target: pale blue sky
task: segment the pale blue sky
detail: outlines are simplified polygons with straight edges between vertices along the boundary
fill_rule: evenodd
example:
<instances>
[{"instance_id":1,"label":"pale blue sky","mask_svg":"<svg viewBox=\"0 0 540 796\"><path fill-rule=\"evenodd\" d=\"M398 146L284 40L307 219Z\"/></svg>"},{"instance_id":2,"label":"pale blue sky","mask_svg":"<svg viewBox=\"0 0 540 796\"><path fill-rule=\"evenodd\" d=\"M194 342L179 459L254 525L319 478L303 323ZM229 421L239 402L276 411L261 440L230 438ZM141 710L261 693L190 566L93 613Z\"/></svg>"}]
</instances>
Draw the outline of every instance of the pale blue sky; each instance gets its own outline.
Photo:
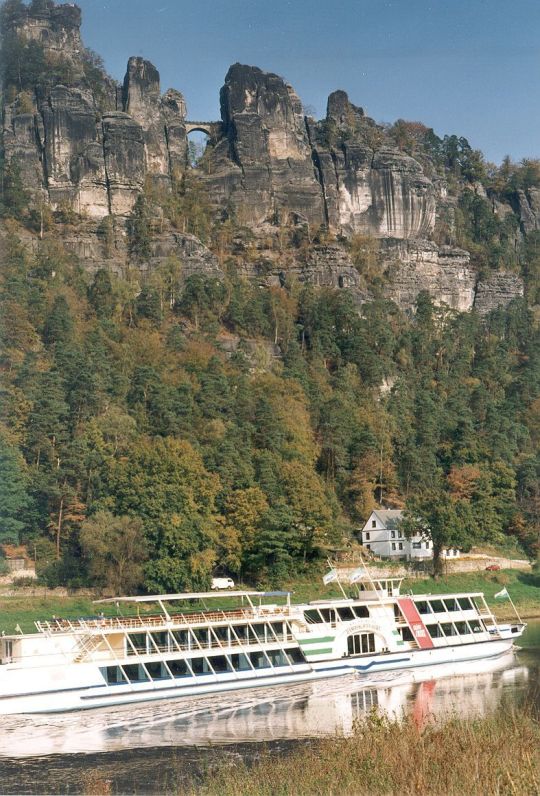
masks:
<instances>
[{"instance_id":1,"label":"pale blue sky","mask_svg":"<svg viewBox=\"0 0 540 796\"><path fill-rule=\"evenodd\" d=\"M141 55L155 63L161 74L163 90L174 86L186 96L189 119L219 119L219 91L229 65L237 61L279 73L291 83L305 104L315 107L317 117L324 116L328 93L340 87L348 92L351 100L378 121L393 121L398 118L420 121L433 127L438 135L455 132L468 138L472 146L482 149L488 158L498 163L506 153L516 160L526 157L540 157L540 0L301 0L77 0L83 11L83 35L87 45L101 54L110 73L121 80L129 55Z\"/></svg>"}]
</instances>

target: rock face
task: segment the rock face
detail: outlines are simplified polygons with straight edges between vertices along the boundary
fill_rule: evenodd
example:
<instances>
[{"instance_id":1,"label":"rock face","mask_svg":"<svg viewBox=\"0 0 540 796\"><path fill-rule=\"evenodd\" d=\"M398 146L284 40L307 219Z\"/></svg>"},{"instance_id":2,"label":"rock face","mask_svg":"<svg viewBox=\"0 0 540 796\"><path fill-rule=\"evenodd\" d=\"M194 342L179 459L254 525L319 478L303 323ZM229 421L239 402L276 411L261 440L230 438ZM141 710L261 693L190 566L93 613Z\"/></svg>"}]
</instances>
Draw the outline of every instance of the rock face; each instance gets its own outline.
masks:
<instances>
[{"instance_id":1,"label":"rock face","mask_svg":"<svg viewBox=\"0 0 540 796\"><path fill-rule=\"evenodd\" d=\"M150 62L138 57L133 57L129 59L123 86L123 106L125 113L142 128L143 133L145 157L141 173L148 172L157 183L161 183L165 189L170 185L172 167L171 160L180 174L185 169L187 149L187 138L184 124L186 113L185 101L180 93L171 89L161 98L159 72Z\"/></svg>"},{"instance_id":2,"label":"rock face","mask_svg":"<svg viewBox=\"0 0 540 796\"><path fill-rule=\"evenodd\" d=\"M383 258L390 273L390 283L385 292L387 297L404 309L413 309L418 295L421 291L427 290L438 304L444 303L457 311L469 311L474 304L477 276L470 264L470 254L464 250L450 247L440 247L429 241L388 241L384 248Z\"/></svg>"},{"instance_id":3,"label":"rock face","mask_svg":"<svg viewBox=\"0 0 540 796\"><path fill-rule=\"evenodd\" d=\"M373 140L376 124L364 115L363 110L351 104L343 91L334 92L329 98L327 116L322 126L304 117L300 101L292 89L282 78L253 67L236 64L229 71L220 95L224 140L218 141L211 155L208 182L215 193L224 202L231 202L245 223L257 224L270 220L282 220L288 216L315 226L325 223L339 234L367 233L379 237L407 238L428 235L434 227L436 208L434 185L424 176L421 165L412 158L394 149L369 146L369 133Z\"/></svg>"},{"instance_id":4,"label":"rock face","mask_svg":"<svg viewBox=\"0 0 540 796\"><path fill-rule=\"evenodd\" d=\"M516 210L520 220L520 224L523 232L527 234L536 230L540 229L540 189L532 187L527 190L519 190L516 192L515 199Z\"/></svg>"},{"instance_id":5,"label":"rock face","mask_svg":"<svg viewBox=\"0 0 540 796\"><path fill-rule=\"evenodd\" d=\"M443 178L428 179L419 161L390 146L390 137L340 90L328 97L326 118L319 123L306 116L295 90L278 75L236 63L228 71L220 94L221 123L188 122L184 97L173 88L161 94L159 72L147 59L130 57L122 86L114 83L84 49L80 36L81 9L44 0L38 10L23 6L6 19L6 32L40 43L46 62L67 64L65 84L48 85L47 76L30 92L20 92L17 86L7 87L3 121L3 146L6 162L17 166L24 185L38 202L48 201L53 209L68 208L95 222L81 236L81 259L93 271L103 255L96 222L110 215L125 220L142 190L149 185L163 195L188 168L187 131L197 128L211 131L202 176L215 207L258 233L275 235L279 226L313 231L324 225L335 237L370 236L380 239L383 265L390 277L386 295L405 309L412 308L421 289L428 289L436 300L459 310L487 311L523 293L521 281L513 274L499 274L479 284L467 251L438 246L430 240L436 222L452 212ZM363 280L352 264L345 248L337 243L311 247L306 259L286 266L299 280L352 291L359 303L370 299ZM150 266L173 254L181 258L185 271L221 275L217 262L203 245L189 236L162 230L153 244ZM540 190L520 190L507 202L494 202L493 211L501 217L516 212L524 234L540 229ZM115 255L121 267L125 253L125 239L115 237ZM270 273L279 283L283 278L279 264Z\"/></svg>"},{"instance_id":6,"label":"rock face","mask_svg":"<svg viewBox=\"0 0 540 796\"><path fill-rule=\"evenodd\" d=\"M16 163L20 170L25 187L46 197L53 208L67 207L91 217L101 218L111 213L125 216L129 213L148 176L165 190L170 189L172 179L186 168L187 139L185 128L185 103L181 93L170 89L161 97L158 71L151 63L141 58L130 58L123 86L118 86L103 72L97 85L85 77L85 52L80 37L81 13L76 6L47 4L39 12L27 8L8 19L8 27L22 39L38 41L43 47L45 57L61 58L70 64L71 84L36 87L33 112L29 113L18 98L4 107L3 139L6 161Z\"/></svg>"},{"instance_id":7,"label":"rock face","mask_svg":"<svg viewBox=\"0 0 540 796\"><path fill-rule=\"evenodd\" d=\"M26 39L39 42L46 52L77 60L84 49L80 38L81 12L79 7L73 4L56 5L52 1L42 3L39 10L23 7L13 12L7 20L6 28L13 30Z\"/></svg>"},{"instance_id":8,"label":"rock face","mask_svg":"<svg viewBox=\"0 0 540 796\"><path fill-rule=\"evenodd\" d=\"M107 235L96 221L88 220L74 230L65 230L62 241L66 250L74 254L91 274L103 268L122 275L129 264L127 241L123 227L120 223L110 230ZM180 283L193 274L197 273L213 278L222 279L224 275L217 259L195 236L174 231L166 231L154 235L150 243L150 256L143 262L138 264L138 270L143 272L155 269L172 257L178 264L178 278ZM27 247L32 248L32 239L24 242Z\"/></svg>"},{"instance_id":9,"label":"rock face","mask_svg":"<svg viewBox=\"0 0 540 796\"><path fill-rule=\"evenodd\" d=\"M474 304L474 308L481 314L484 315L499 307L505 307L511 300L524 296L524 291L523 282L519 275L509 272L495 272L487 278L479 281L477 287Z\"/></svg>"},{"instance_id":10,"label":"rock face","mask_svg":"<svg viewBox=\"0 0 540 796\"><path fill-rule=\"evenodd\" d=\"M291 87L276 75L264 72L257 68L236 64L230 68L220 95L222 123L222 137L216 143L211 154L208 181L213 192L223 203L232 202L239 218L246 224L257 224L265 220L279 220L288 215L311 224L320 225L324 220L322 192L311 157L311 149L299 99Z\"/></svg>"}]
</instances>

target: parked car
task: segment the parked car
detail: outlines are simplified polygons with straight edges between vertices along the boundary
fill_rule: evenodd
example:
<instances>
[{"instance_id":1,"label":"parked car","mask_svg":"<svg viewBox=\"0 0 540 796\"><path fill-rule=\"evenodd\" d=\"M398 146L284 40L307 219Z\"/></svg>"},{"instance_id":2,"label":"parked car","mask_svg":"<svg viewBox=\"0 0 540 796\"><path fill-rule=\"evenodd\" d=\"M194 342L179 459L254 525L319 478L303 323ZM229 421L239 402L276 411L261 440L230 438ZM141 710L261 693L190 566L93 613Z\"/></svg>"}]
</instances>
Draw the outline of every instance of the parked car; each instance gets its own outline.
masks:
<instances>
[{"instance_id":1,"label":"parked car","mask_svg":"<svg viewBox=\"0 0 540 796\"><path fill-rule=\"evenodd\" d=\"M490 564L492 565L488 565L485 569L487 571L499 571L501 568L501 566L497 564Z\"/></svg>"},{"instance_id":2,"label":"parked car","mask_svg":"<svg viewBox=\"0 0 540 796\"><path fill-rule=\"evenodd\" d=\"M213 577L212 580L211 590L221 590L234 589L235 585L234 581L230 578L226 577Z\"/></svg>"}]
</instances>

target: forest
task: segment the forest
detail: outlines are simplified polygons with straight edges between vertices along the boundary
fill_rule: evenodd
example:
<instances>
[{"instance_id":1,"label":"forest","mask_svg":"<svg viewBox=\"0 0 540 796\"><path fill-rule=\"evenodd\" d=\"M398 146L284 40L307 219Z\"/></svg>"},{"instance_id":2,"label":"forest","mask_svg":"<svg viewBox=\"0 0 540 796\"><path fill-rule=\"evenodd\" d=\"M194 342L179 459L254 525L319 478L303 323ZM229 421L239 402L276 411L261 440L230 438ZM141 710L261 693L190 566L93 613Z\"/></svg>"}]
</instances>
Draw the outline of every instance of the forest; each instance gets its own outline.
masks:
<instances>
[{"instance_id":1,"label":"forest","mask_svg":"<svg viewBox=\"0 0 540 796\"><path fill-rule=\"evenodd\" d=\"M205 587L216 570L255 582L275 582L333 550L344 548L375 505L405 506L428 523L438 543L466 547L483 542L499 543L511 534L532 557L538 549L538 497L540 414L540 340L534 314L522 299L483 318L435 306L427 293L419 294L415 315L407 315L382 298L357 309L347 292L294 283L263 290L231 272L224 282L193 274L177 298L171 292L175 262L144 280L119 278L102 269L92 276L82 270L54 237L44 240L32 255L20 243L15 219L8 219L1 278L2 402L0 462L2 537L35 548L39 568L48 583L91 584L114 589L174 590ZM239 341L232 352L227 339Z\"/></svg>"}]
</instances>

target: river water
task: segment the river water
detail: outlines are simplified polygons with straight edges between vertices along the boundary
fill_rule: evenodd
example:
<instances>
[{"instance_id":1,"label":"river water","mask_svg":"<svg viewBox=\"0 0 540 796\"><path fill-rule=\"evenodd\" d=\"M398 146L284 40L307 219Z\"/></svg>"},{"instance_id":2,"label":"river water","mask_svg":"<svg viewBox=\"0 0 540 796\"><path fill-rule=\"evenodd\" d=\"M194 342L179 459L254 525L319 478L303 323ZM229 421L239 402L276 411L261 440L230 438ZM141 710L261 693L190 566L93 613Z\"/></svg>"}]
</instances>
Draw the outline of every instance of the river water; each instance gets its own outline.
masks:
<instances>
[{"instance_id":1,"label":"river water","mask_svg":"<svg viewBox=\"0 0 540 796\"><path fill-rule=\"evenodd\" d=\"M276 687L200 699L163 701L148 705L61 715L5 717L0 726L0 793L92 793L106 781L112 793L159 793L174 783L191 782L198 772L223 761L232 763L240 757L251 761L265 751L283 755L299 744L328 735L352 733L354 723L375 708L391 718L410 714L420 726L428 721L442 722L450 716L472 717L489 715L502 704L517 705L527 702L540 707L538 686L540 669L540 621L531 622L520 642L521 649L490 661L427 667L411 672L379 673L360 679L355 675L289 687Z\"/></svg>"}]
</instances>

